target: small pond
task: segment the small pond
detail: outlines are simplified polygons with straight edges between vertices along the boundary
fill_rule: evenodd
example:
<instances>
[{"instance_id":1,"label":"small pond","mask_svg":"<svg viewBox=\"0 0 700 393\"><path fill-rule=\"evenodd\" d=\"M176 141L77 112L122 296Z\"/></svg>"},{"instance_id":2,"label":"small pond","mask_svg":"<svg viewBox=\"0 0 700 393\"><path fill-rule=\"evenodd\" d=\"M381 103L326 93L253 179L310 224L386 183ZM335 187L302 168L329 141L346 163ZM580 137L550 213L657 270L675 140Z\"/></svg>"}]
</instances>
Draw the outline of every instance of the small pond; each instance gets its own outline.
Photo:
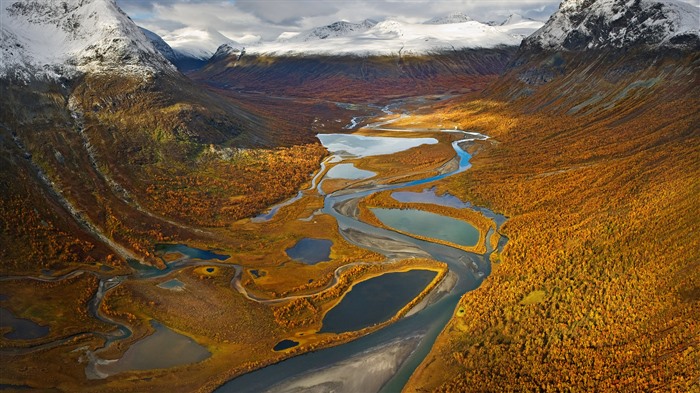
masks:
<instances>
[{"instance_id":1,"label":"small pond","mask_svg":"<svg viewBox=\"0 0 700 393\"><path fill-rule=\"evenodd\" d=\"M138 341L130 346L119 360L105 364L98 365L99 371L108 375L112 375L131 370L145 370L174 367L199 362L210 357L211 353L192 339L176 332L156 321L152 320L151 325L155 329L155 333Z\"/></svg>"},{"instance_id":2,"label":"small pond","mask_svg":"<svg viewBox=\"0 0 700 393\"><path fill-rule=\"evenodd\" d=\"M0 308L0 327L9 327L13 329L2 337L12 340L28 340L40 338L49 334L49 327L40 325L31 320L16 317L10 310L4 308Z\"/></svg>"},{"instance_id":3,"label":"small pond","mask_svg":"<svg viewBox=\"0 0 700 393\"><path fill-rule=\"evenodd\" d=\"M413 270L406 272L387 273L377 277L355 284L340 302L325 315L320 332L340 333L359 330L388 320L413 299L433 280L437 273L429 270Z\"/></svg>"},{"instance_id":4,"label":"small pond","mask_svg":"<svg viewBox=\"0 0 700 393\"><path fill-rule=\"evenodd\" d=\"M380 221L389 227L397 229L401 231L425 237L438 239L464 246L473 246L477 244L479 239L479 231L469 223L465 221L429 212L413 209L396 209L372 208L371 210Z\"/></svg>"},{"instance_id":5,"label":"small pond","mask_svg":"<svg viewBox=\"0 0 700 393\"><path fill-rule=\"evenodd\" d=\"M289 257L295 260L308 264L315 264L330 260L330 250L333 243L331 240L326 239L304 238L295 243L297 244L292 247L285 250Z\"/></svg>"},{"instance_id":6,"label":"small pond","mask_svg":"<svg viewBox=\"0 0 700 393\"><path fill-rule=\"evenodd\" d=\"M175 291L183 291L185 288L185 284L179 280L177 279L173 279L166 281L157 285L158 287Z\"/></svg>"},{"instance_id":7,"label":"small pond","mask_svg":"<svg viewBox=\"0 0 700 393\"><path fill-rule=\"evenodd\" d=\"M195 248L187 246L183 244L158 244L154 247L156 251L165 253L174 252L178 252L190 258L196 259L209 260L215 259L220 260L225 260L229 258L228 255L213 253L215 252Z\"/></svg>"},{"instance_id":8,"label":"small pond","mask_svg":"<svg viewBox=\"0 0 700 393\"><path fill-rule=\"evenodd\" d=\"M256 269L252 269L248 272L256 279L262 277L264 277L266 274L267 273L263 270Z\"/></svg>"},{"instance_id":9,"label":"small pond","mask_svg":"<svg viewBox=\"0 0 700 393\"><path fill-rule=\"evenodd\" d=\"M275 351L281 351L287 349L292 348L298 345L300 343L292 340L286 339L285 339L276 344L273 349Z\"/></svg>"},{"instance_id":10,"label":"small pond","mask_svg":"<svg viewBox=\"0 0 700 393\"><path fill-rule=\"evenodd\" d=\"M343 154L358 157L362 157L391 154L403 151L415 147L426 144L436 144L439 142L434 138L411 138L381 137L341 134L319 134L317 136L325 148L329 150L332 154Z\"/></svg>"},{"instance_id":11,"label":"small pond","mask_svg":"<svg viewBox=\"0 0 700 393\"><path fill-rule=\"evenodd\" d=\"M345 163L343 164L339 164L333 167L327 172L325 177L331 179L344 179L357 180L370 178L375 176L377 174L374 172L357 168L351 163Z\"/></svg>"}]
</instances>

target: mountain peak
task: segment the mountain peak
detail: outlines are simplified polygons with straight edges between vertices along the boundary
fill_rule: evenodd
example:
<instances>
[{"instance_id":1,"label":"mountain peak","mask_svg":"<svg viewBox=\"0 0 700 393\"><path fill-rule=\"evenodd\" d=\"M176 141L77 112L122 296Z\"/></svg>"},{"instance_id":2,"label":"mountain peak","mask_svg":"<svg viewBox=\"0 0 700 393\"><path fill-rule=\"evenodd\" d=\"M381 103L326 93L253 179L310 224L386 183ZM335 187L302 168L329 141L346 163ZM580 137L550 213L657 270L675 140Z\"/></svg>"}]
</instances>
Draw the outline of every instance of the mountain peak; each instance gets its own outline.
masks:
<instances>
[{"instance_id":1,"label":"mountain peak","mask_svg":"<svg viewBox=\"0 0 700 393\"><path fill-rule=\"evenodd\" d=\"M364 32L375 26L378 22L368 19L366 19L360 23L354 23L346 21L338 21L328 25L315 28L312 29L306 33L302 33L293 38L293 40L304 41L322 40L329 38L334 38L346 36L350 34Z\"/></svg>"},{"instance_id":2,"label":"mountain peak","mask_svg":"<svg viewBox=\"0 0 700 393\"><path fill-rule=\"evenodd\" d=\"M210 61L215 61L215 60L227 57L232 54L238 55L243 53L244 49L236 48L229 44L221 44L217 49L213 56L211 57Z\"/></svg>"},{"instance_id":3,"label":"mountain peak","mask_svg":"<svg viewBox=\"0 0 700 393\"><path fill-rule=\"evenodd\" d=\"M473 21L473 19L467 15L461 12L453 12L446 16L438 17L431 18L430 20L424 22L424 24L431 24L435 25L440 24L446 24L461 23L466 22Z\"/></svg>"},{"instance_id":4,"label":"mountain peak","mask_svg":"<svg viewBox=\"0 0 700 393\"><path fill-rule=\"evenodd\" d=\"M543 22L526 21L506 26L491 26L472 20L463 14L457 13L441 19L439 24L414 23L388 18L380 22L369 20L359 23L342 21L298 33L287 32L280 34L275 42L263 42L246 47L247 53L283 56L305 54L336 56L349 56L422 55L444 51L452 51L465 48L492 48L500 46L519 46L523 38L541 27Z\"/></svg>"},{"instance_id":5,"label":"mountain peak","mask_svg":"<svg viewBox=\"0 0 700 393\"><path fill-rule=\"evenodd\" d=\"M516 13L513 13L508 16L504 21L499 24L502 26L511 25L513 24L525 22L538 22L535 20Z\"/></svg>"},{"instance_id":6,"label":"mountain peak","mask_svg":"<svg viewBox=\"0 0 700 393\"><path fill-rule=\"evenodd\" d=\"M240 44L232 40L219 31L210 27L187 27L177 30L172 34L164 36L164 40L168 42L173 49L189 57L202 60L208 60L222 44L228 44L235 47Z\"/></svg>"},{"instance_id":7,"label":"mountain peak","mask_svg":"<svg viewBox=\"0 0 700 393\"><path fill-rule=\"evenodd\" d=\"M53 79L64 77L70 78L82 73L115 72L123 74L151 74L163 71L174 71L174 67L162 56L129 17L120 10L113 0L21 0L8 4L3 2L0 8L0 34L2 38L0 45L0 77L15 77L26 80L35 77Z\"/></svg>"},{"instance_id":8,"label":"mountain peak","mask_svg":"<svg viewBox=\"0 0 700 393\"><path fill-rule=\"evenodd\" d=\"M552 15L544 27L525 40L525 46L548 50L566 50L577 51L585 49L606 48L620 48L640 45L648 48L671 47L700 49L700 27L699 18L700 8L689 4L673 0L564 0L556 13Z\"/></svg>"}]
</instances>

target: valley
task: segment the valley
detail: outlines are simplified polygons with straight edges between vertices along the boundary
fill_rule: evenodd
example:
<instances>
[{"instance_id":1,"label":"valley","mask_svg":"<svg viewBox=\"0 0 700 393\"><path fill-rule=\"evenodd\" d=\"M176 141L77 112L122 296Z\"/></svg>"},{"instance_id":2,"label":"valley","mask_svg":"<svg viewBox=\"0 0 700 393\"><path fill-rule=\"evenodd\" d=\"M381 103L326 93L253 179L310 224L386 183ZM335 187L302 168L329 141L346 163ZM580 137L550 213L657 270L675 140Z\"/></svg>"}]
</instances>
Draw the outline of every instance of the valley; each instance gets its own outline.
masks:
<instances>
[{"instance_id":1,"label":"valley","mask_svg":"<svg viewBox=\"0 0 700 393\"><path fill-rule=\"evenodd\" d=\"M406 189L420 190L469 167L469 155L457 144L485 138L481 135L452 130L408 129L404 132L370 127L357 134L336 134L366 138L377 133L387 140L403 138L410 143L396 151L396 144L387 145L391 150L360 145L354 150L329 142L326 147L334 154L294 203L286 204L264 219L230 221L226 227L206 229L223 241L206 243L208 248L213 244L227 244L213 253L185 247L158 247L155 256L161 259L160 268L141 266L138 262L130 263L135 272L128 274L78 269L67 275L53 278L49 276L7 278L6 282L44 280L65 292L67 282L89 276L93 295L76 305L83 315L94 317L102 323L101 330L73 332L68 336L77 358L72 373L63 372L64 384L80 389L81 374L87 375L87 382L106 390L123 388L126 374L140 378L140 386L171 384L178 374L173 369L182 368L193 387L201 385L215 374L221 382L242 372L280 361L294 354L342 344L375 331L400 318L428 296L430 303L444 304L444 299L456 300L455 292L478 285L488 272L488 257L498 242L495 222L478 211L463 213L457 209L436 210L463 223L474 222L478 229L478 254L440 245L439 240L411 233L410 227L400 231L377 223L375 218L359 219L372 213L365 205L365 198L381 191L389 197L393 190ZM393 311L366 325L324 331L326 325L342 326L323 318L342 304L357 285L393 275L433 271L433 277L419 285L393 290L399 294L410 288L418 291L410 297L398 300ZM173 335L185 337L208 354L181 364L149 367L130 365L131 354L166 328ZM327 256L314 263L289 261L290 250L298 239L328 239L330 247ZM326 178L327 173L341 163L349 162L372 171L373 177L358 179ZM64 356L51 341L38 341L11 357L42 353L47 359ZM389 201L385 198L369 204L422 210L433 206ZM211 307L236 310L239 315L205 316ZM31 380L34 370L25 368L31 386L41 386L40 380ZM409 169L401 165L403 155L410 158L415 165ZM280 350L273 349L286 339L296 345ZM55 330L49 312L40 321ZM442 321L446 321L451 307L442 305ZM400 116L375 123L385 127ZM31 316L20 307L13 309L23 317ZM419 331L408 331L417 341L423 334ZM232 249L230 239L237 239L241 246ZM342 311L343 318L354 320L349 311ZM393 285L406 285L406 278ZM401 109L401 103L394 103L395 110ZM386 283L369 291L375 292Z\"/></svg>"},{"instance_id":2,"label":"valley","mask_svg":"<svg viewBox=\"0 0 700 393\"><path fill-rule=\"evenodd\" d=\"M120 0L15 0L0 10L0 390L80 391L272 392L693 391L699 388L700 176L700 7L675 0L563 0L545 22L518 15L479 21L459 11L443 16L434 11L355 23L343 20L307 29L310 19L268 21L234 1L215 5L257 21L266 36L247 35L245 46L217 31L226 25L200 26L158 19L189 4L156 5L156 0L133 4ZM410 14L410 6L391 3Z\"/></svg>"}]
</instances>

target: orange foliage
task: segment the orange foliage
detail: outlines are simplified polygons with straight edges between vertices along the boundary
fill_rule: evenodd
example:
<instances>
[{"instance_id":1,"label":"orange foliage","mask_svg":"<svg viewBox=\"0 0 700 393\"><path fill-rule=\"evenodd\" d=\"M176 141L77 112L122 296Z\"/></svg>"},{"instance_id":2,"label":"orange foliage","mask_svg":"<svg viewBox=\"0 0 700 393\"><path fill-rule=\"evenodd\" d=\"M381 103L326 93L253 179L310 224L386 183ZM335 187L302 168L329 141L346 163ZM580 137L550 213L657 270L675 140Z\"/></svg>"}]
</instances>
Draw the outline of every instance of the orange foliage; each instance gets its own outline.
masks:
<instances>
[{"instance_id":1,"label":"orange foliage","mask_svg":"<svg viewBox=\"0 0 700 393\"><path fill-rule=\"evenodd\" d=\"M11 197L7 199L0 197L0 229L13 238L13 247L27 250L26 254L21 258L10 257L2 254L12 251L4 248L0 251L3 261L2 268L6 270L31 268L35 270L37 266L46 269L60 269L75 263L91 263L96 261L91 254L95 244L71 235L57 228L52 221L41 216L38 210L30 207L26 199L18 197Z\"/></svg>"},{"instance_id":2,"label":"orange foliage","mask_svg":"<svg viewBox=\"0 0 700 393\"><path fill-rule=\"evenodd\" d=\"M231 161L215 160L185 172L165 169L163 173L153 176L153 183L146 188L149 207L165 216L177 218L188 223L205 226L225 226L238 219L256 215L269 206L290 197L309 179L310 174L318 169L321 159L327 153L320 144L308 144L272 150L257 149L240 151Z\"/></svg>"},{"instance_id":3,"label":"orange foliage","mask_svg":"<svg viewBox=\"0 0 700 393\"><path fill-rule=\"evenodd\" d=\"M553 112L524 110L521 105L532 105L537 96L517 104L494 101L455 102L432 116L454 121L462 128L486 132L498 140L474 157L472 169L454 178L444 187L464 200L470 200L511 216L501 231L510 238L491 274L478 290L466 294L459 307L464 312L449 323L432 352L414 376L407 390L468 391L609 391L683 391L690 388L700 374L700 355L698 351L700 266L698 262L700 211L698 200L700 165L698 160L700 104L697 94L675 90L656 89L653 94L615 102L614 110L603 106L579 117Z\"/></svg>"}]
</instances>

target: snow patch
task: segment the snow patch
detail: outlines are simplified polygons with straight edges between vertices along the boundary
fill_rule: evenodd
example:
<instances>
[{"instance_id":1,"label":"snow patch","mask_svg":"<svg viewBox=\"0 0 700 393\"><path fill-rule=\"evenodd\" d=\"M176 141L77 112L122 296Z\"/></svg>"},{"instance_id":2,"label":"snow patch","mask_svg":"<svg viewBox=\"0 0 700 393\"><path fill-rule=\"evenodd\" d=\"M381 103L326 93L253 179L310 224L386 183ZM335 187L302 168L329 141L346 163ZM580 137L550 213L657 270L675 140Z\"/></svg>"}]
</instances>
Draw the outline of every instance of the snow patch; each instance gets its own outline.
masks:
<instances>
[{"instance_id":1,"label":"snow patch","mask_svg":"<svg viewBox=\"0 0 700 393\"><path fill-rule=\"evenodd\" d=\"M700 7L674 0L564 0L557 11L542 28L526 40L526 45L538 47L547 50L577 50L610 47L620 48L638 44L650 47L677 47L700 45Z\"/></svg>"},{"instance_id":2,"label":"snow patch","mask_svg":"<svg viewBox=\"0 0 700 393\"><path fill-rule=\"evenodd\" d=\"M173 49L193 58L204 60L210 59L219 47L224 44L234 47L241 48L240 44L227 37L215 29L209 28L199 28L188 27L176 30L162 37Z\"/></svg>"},{"instance_id":3,"label":"snow patch","mask_svg":"<svg viewBox=\"0 0 700 393\"><path fill-rule=\"evenodd\" d=\"M32 78L56 80L62 77L71 78L83 73L100 73L104 72L145 76L162 71L175 71L174 67L158 52L140 29L116 5L113 0L23 0L0 3L0 78L17 78L27 81Z\"/></svg>"},{"instance_id":4,"label":"snow patch","mask_svg":"<svg viewBox=\"0 0 700 393\"><path fill-rule=\"evenodd\" d=\"M472 21L473 19L467 15L460 12L453 12L446 16L440 17L435 17L429 20L424 22L424 24L432 24L430 25L445 24L460 23Z\"/></svg>"}]
</instances>

